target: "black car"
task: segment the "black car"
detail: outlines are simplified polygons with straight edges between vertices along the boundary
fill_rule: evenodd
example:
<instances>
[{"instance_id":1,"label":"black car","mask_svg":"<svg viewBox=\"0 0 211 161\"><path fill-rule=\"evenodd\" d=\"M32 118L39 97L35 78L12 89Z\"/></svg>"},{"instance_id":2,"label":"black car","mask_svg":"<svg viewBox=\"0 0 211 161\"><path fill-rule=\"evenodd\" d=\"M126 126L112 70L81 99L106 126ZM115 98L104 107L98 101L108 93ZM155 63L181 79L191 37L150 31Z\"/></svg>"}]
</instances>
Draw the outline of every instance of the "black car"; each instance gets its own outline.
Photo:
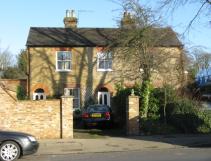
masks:
<instances>
[{"instance_id":1,"label":"black car","mask_svg":"<svg viewBox=\"0 0 211 161\"><path fill-rule=\"evenodd\" d=\"M91 105L87 107L84 111L82 115L82 120L85 127L90 126L95 126L100 125L106 127L107 127L111 126L111 122L112 118L111 108L110 107L106 105L101 105L97 104L95 105Z\"/></svg>"},{"instance_id":2,"label":"black car","mask_svg":"<svg viewBox=\"0 0 211 161\"><path fill-rule=\"evenodd\" d=\"M4 131L0 131L0 160L5 161L12 161L16 160L22 156L25 155L33 154L34 153L38 150L39 144L34 136L33 136L29 134L18 132Z\"/></svg>"}]
</instances>

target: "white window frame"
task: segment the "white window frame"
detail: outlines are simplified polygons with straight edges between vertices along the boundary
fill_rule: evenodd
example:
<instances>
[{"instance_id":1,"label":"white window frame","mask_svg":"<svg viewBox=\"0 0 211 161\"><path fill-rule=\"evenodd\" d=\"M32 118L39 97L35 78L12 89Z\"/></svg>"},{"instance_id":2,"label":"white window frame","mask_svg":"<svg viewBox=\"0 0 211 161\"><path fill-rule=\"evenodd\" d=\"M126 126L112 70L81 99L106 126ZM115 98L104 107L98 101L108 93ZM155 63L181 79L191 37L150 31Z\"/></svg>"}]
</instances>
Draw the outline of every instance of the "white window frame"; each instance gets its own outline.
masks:
<instances>
[{"instance_id":1,"label":"white window frame","mask_svg":"<svg viewBox=\"0 0 211 161\"><path fill-rule=\"evenodd\" d=\"M110 52L98 52L97 55L97 71L113 71L112 68L113 64L112 53ZM107 59L104 60L109 61L110 59L111 63L111 68L106 69L104 68L99 68L100 63L100 59L102 56L103 55L107 55L105 54L110 54L111 58Z\"/></svg>"},{"instance_id":2,"label":"white window frame","mask_svg":"<svg viewBox=\"0 0 211 161\"><path fill-rule=\"evenodd\" d=\"M34 92L33 95L33 99L34 101L39 100L46 100L46 96L45 93L38 93ZM41 99L41 95L43 98L44 99ZM35 98L38 97L38 99Z\"/></svg>"},{"instance_id":3,"label":"white window frame","mask_svg":"<svg viewBox=\"0 0 211 161\"><path fill-rule=\"evenodd\" d=\"M78 100L78 107L73 107L74 109L80 108L80 88L64 88L64 95L66 95L66 96L73 96L73 100ZM71 92L70 92L71 89L73 91L73 90L79 90L77 92L78 93L78 96L76 97L74 96L74 94L71 94ZM73 92L72 92L73 93Z\"/></svg>"},{"instance_id":4,"label":"white window frame","mask_svg":"<svg viewBox=\"0 0 211 161\"><path fill-rule=\"evenodd\" d=\"M102 104L105 105L105 101L104 96L105 94L107 99L106 101L108 106L110 106L110 92L104 92L98 91L98 104L100 104L100 95L102 98Z\"/></svg>"},{"instance_id":5,"label":"white window frame","mask_svg":"<svg viewBox=\"0 0 211 161\"><path fill-rule=\"evenodd\" d=\"M70 51L57 51L56 54L56 71L59 72L67 72L72 71L72 52ZM70 53L70 60L64 60L66 61L70 61L70 69L58 69L58 60L59 62L58 57L58 53L60 53L61 52Z\"/></svg>"}]
</instances>

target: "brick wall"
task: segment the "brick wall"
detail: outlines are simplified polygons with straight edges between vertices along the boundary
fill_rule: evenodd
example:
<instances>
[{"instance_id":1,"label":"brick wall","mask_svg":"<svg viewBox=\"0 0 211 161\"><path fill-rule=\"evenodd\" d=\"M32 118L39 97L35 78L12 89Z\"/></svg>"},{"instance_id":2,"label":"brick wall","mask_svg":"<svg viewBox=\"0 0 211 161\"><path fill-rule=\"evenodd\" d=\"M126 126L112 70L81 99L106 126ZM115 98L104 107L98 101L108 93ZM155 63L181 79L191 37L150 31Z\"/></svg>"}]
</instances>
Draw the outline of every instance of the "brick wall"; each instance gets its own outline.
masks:
<instances>
[{"instance_id":1,"label":"brick wall","mask_svg":"<svg viewBox=\"0 0 211 161\"><path fill-rule=\"evenodd\" d=\"M137 96L129 96L127 100L127 105L126 116L127 130L127 134L130 135L139 135L139 97Z\"/></svg>"},{"instance_id":2,"label":"brick wall","mask_svg":"<svg viewBox=\"0 0 211 161\"><path fill-rule=\"evenodd\" d=\"M8 130L26 132L31 134L41 139L46 138L50 139L53 138L61 138L59 137L68 138L73 138L72 115L72 98L69 98L67 104L64 102L66 105L63 109L64 112L68 111L69 118L65 121L66 117L62 117L61 113L60 100L56 100L34 101L17 101L8 95L4 88L0 87L0 129L3 130ZM68 126L63 126L61 122L65 122ZM65 109L69 107L69 110ZM67 100L62 100L65 101Z\"/></svg>"},{"instance_id":3,"label":"brick wall","mask_svg":"<svg viewBox=\"0 0 211 161\"><path fill-rule=\"evenodd\" d=\"M16 91L18 86L20 85L26 89L27 91L27 79L0 79L0 85L4 87L6 90L7 88L7 93L9 93L15 100L16 98Z\"/></svg>"},{"instance_id":4,"label":"brick wall","mask_svg":"<svg viewBox=\"0 0 211 161\"><path fill-rule=\"evenodd\" d=\"M18 85L21 85L26 88L24 89L27 89L27 79L0 79L0 84L4 85L5 87L6 88L10 90L15 92L17 88Z\"/></svg>"}]
</instances>

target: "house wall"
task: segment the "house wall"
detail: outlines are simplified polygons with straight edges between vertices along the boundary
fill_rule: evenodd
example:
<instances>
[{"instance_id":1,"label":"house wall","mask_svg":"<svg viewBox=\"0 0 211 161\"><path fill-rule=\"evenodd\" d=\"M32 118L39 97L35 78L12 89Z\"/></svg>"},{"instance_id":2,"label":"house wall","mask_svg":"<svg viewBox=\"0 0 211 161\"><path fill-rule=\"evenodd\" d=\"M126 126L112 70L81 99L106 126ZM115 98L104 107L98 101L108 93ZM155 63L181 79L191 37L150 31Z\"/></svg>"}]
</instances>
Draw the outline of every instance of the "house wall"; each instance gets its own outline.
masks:
<instances>
[{"instance_id":1,"label":"house wall","mask_svg":"<svg viewBox=\"0 0 211 161\"><path fill-rule=\"evenodd\" d=\"M114 92L115 74L114 72L97 72L97 52L102 49L98 48L30 48L30 86L31 96L34 91L38 88L42 88L45 90L46 94L50 96L59 94L60 95L64 93L63 89L66 87L74 88L75 87L80 87L82 98L87 98L92 95L96 93L97 89L103 86L108 88L111 93ZM56 71L56 51L72 51L72 71L68 72L60 72Z\"/></svg>"},{"instance_id":2,"label":"house wall","mask_svg":"<svg viewBox=\"0 0 211 161\"><path fill-rule=\"evenodd\" d=\"M97 71L97 52L103 49L99 47L88 47L84 48L80 47L76 48L56 48L39 47L35 48L29 48L30 60L30 95L32 96L33 92L38 88L42 88L48 96L57 95L63 94L63 89L66 87L74 88L75 87L80 87L81 93L81 100L82 102L89 98L90 96L94 95L96 96L97 92L100 87L107 87L112 96L115 94L115 84L118 82L124 82L125 85L132 85L136 81L140 80L140 74L136 71L130 70L129 66L131 67L137 68L137 63L124 62L115 57L113 61L113 71L109 72L103 72ZM171 48L159 48L159 50L168 55L166 61L166 66L169 67L169 71L163 71L163 75L155 73L154 72L152 80L154 85L158 87L162 85L165 79L164 77L170 78L166 73L171 73L178 83L178 79L176 79L176 74L175 70L181 55L181 50L177 47L173 47ZM72 71L68 72L60 72L56 71L56 51L72 51ZM170 55L174 57L170 59Z\"/></svg>"},{"instance_id":3,"label":"house wall","mask_svg":"<svg viewBox=\"0 0 211 161\"><path fill-rule=\"evenodd\" d=\"M47 138L49 139L54 138L61 138L59 137L68 138L73 138L73 116L71 106L72 108L72 101L63 98L61 102L65 105L61 107L60 100L56 100L34 101L16 101L11 97L7 93L4 88L0 87L0 129L2 130L19 131L29 133L35 136L40 139Z\"/></svg>"},{"instance_id":4,"label":"house wall","mask_svg":"<svg viewBox=\"0 0 211 161\"><path fill-rule=\"evenodd\" d=\"M175 47L167 48L161 47L157 49L160 56L158 56L158 63L157 61L158 67L159 68L157 71L153 72L152 79L153 85L156 87L161 87L165 84L171 85L176 88L180 88L181 87L184 80L184 59L182 51L182 49Z\"/></svg>"}]
</instances>

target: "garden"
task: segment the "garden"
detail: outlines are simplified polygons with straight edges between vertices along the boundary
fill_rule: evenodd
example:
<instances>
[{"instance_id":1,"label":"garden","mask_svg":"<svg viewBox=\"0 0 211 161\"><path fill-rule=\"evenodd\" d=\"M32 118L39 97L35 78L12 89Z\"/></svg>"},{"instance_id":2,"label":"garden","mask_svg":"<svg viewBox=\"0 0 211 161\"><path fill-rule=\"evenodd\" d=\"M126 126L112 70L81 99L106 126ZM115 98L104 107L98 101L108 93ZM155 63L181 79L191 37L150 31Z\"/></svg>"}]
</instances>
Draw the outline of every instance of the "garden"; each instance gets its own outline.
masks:
<instances>
[{"instance_id":1,"label":"garden","mask_svg":"<svg viewBox=\"0 0 211 161\"><path fill-rule=\"evenodd\" d=\"M190 98L180 91L169 86L165 86L161 88L154 88L150 84L150 95L149 99L147 116L143 118L143 100L144 94L142 86L137 84L134 86L129 88L125 87L120 84L116 85L117 93L113 100L117 110L117 113L122 116L120 120L121 122L125 122L121 125L125 124L126 120L125 121L126 101L127 97L131 94L131 91L134 91L134 94L140 97L140 130L141 134L145 135L164 134L168 134L183 133L187 134L192 133L199 133L204 134L211 133L211 112L204 110L200 102Z\"/></svg>"}]
</instances>

